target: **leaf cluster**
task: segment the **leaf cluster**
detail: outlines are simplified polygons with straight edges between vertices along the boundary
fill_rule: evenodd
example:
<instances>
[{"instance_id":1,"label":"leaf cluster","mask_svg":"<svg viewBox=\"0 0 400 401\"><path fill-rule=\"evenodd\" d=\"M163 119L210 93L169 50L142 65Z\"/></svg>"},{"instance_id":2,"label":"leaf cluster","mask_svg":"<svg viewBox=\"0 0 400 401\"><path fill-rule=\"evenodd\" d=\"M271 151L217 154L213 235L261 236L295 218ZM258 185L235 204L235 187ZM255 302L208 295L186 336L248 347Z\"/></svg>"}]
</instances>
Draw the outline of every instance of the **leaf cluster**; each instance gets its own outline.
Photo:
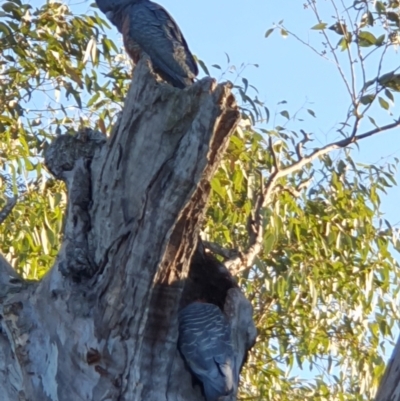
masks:
<instances>
[{"instance_id":1,"label":"leaf cluster","mask_svg":"<svg viewBox=\"0 0 400 401\"><path fill-rule=\"evenodd\" d=\"M244 376L244 398L280 400L310 397L317 400L334 399L359 400L372 396L384 367L382 338L390 337L399 317L393 298L399 294L397 264L391 253L393 234L392 227L380 218L380 195L394 184L395 163L379 167L355 164L348 151L335 156L326 155L314 164L279 180L269 206L262 211L264 229L261 252L257 255L251 268L242 273L240 280L255 308L259 337ZM262 134L252 129L234 136L222 165L212 182L213 193L205 231L208 241L214 241L226 248L245 250L249 245L249 227L252 223L256 195L261 191L274 167L274 162L266 140L266 135L278 138L273 149L282 166L294 163L296 154L292 144L298 135L279 126ZM300 380L290 372L299 373L301 368L312 371L310 380ZM299 190L294 190L311 177L314 184Z\"/></svg>"},{"instance_id":2,"label":"leaf cluster","mask_svg":"<svg viewBox=\"0 0 400 401\"><path fill-rule=\"evenodd\" d=\"M95 12L83 15L75 15L63 2L49 2L36 9L20 0L11 0L2 4L0 8L0 122L0 177L2 182L0 197L2 204L10 194L19 196L18 204L1 228L0 236L3 251L16 268L20 269L29 278L39 278L52 264L60 244L63 211L65 207L65 188L52 181L42 166L44 150L51 139L62 132L91 125L105 133L109 131L126 94L129 75L126 61L115 44L104 34L109 25Z\"/></svg>"}]
</instances>

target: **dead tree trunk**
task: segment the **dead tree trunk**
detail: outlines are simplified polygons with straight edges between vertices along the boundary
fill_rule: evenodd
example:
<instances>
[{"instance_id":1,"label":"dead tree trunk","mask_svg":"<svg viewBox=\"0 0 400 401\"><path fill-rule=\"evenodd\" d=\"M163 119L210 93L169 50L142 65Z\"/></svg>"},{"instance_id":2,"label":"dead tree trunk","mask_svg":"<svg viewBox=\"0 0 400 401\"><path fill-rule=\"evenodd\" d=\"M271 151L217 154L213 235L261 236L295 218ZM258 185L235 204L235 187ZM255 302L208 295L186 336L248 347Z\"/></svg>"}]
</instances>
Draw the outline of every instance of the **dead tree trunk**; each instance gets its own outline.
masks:
<instances>
[{"instance_id":1,"label":"dead tree trunk","mask_svg":"<svg viewBox=\"0 0 400 401\"><path fill-rule=\"evenodd\" d=\"M177 351L177 309L184 299L182 295L210 189L209 183L239 118L239 112L228 85L216 85L212 79L204 79L186 90L180 90L156 81L146 60L142 60L135 70L135 74L123 112L110 138L92 130L58 137L46 153L46 164L54 176L65 181L68 188L68 206L65 221L64 242L54 266L40 283L28 283L21 280L4 260L0 260L0 391L2 401L29 400L33 401L128 400L160 401L165 400L204 400L198 388L192 386L191 378ZM225 288L224 308L231 318L236 347L243 355L254 337L250 306L233 285Z\"/></svg>"}]
</instances>

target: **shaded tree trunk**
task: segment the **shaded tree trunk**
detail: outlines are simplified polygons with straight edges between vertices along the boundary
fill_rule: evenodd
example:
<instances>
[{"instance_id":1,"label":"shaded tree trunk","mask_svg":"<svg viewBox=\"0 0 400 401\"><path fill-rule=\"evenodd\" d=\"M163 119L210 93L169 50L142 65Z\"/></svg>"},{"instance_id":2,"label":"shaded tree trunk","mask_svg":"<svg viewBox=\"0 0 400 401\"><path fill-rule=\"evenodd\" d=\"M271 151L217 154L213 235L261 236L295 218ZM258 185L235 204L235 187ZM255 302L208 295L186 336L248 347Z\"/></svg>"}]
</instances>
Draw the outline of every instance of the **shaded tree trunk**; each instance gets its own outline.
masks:
<instances>
[{"instance_id":1,"label":"shaded tree trunk","mask_svg":"<svg viewBox=\"0 0 400 401\"><path fill-rule=\"evenodd\" d=\"M377 394L374 401L400 401L400 338L399 338L396 345L391 358L388 363L385 373L380 383Z\"/></svg>"},{"instance_id":2,"label":"shaded tree trunk","mask_svg":"<svg viewBox=\"0 0 400 401\"><path fill-rule=\"evenodd\" d=\"M191 301L202 292L210 281L199 270L191 275L200 275L201 280L187 280L210 188L209 183L239 118L239 112L228 85L216 85L212 79L204 79L183 91L156 81L145 58L138 64L123 112L109 139L89 129L74 136L65 135L57 137L46 153L46 165L54 176L65 181L68 189L68 204L65 222L64 241L53 269L38 283L28 283L20 279L4 259L0 259L0 379L1 399L5 401L28 400L36 401L125 400L203 400L199 387L193 387L191 377L177 351L177 313L179 306ZM237 352L243 357L255 336L251 315L251 307L236 287L228 271L214 262L218 288L218 274L228 283L219 299L230 318Z\"/></svg>"}]
</instances>

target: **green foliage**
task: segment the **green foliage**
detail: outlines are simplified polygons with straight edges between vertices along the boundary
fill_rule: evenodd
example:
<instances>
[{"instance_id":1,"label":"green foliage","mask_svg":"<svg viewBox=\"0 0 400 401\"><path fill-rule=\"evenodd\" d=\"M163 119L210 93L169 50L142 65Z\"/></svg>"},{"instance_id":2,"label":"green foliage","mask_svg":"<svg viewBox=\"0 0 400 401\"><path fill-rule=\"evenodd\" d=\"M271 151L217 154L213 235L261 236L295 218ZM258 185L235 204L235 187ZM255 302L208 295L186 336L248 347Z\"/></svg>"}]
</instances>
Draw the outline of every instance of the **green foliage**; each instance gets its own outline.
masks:
<instances>
[{"instance_id":1,"label":"green foliage","mask_svg":"<svg viewBox=\"0 0 400 401\"><path fill-rule=\"evenodd\" d=\"M243 112L243 121L230 142L228 151L212 183L212 195L204 228L207 238L225 248L246 252L251 244L253 223L259 216L262 226L261 250L249 268L241 273L239 281L254 305L259 337L243 374L242 399L265 400L371 400L383 371L382 354L399 318L394 300L398 295L398 266L392 255L394 229L380 216L380 197L394 182L395 163L377 166L356 164L348 150L326 153L280 177L271 185L268 201L257 216L257 200L275 172L296 165L303 155L312 153L306 126L309 119L318 118L313 110L305 108L296 112L288 110L282 101L276 114L277 123L271 123L269 110L257 97L255 88L240 73L234 87ZM94 8L83 15L75 15L64 3L50 2L37 9L18 0L1 4L0 31L0 147L1 208L9 194L18 194L20 199L10 216L0 227L2 249L9 261L27 277L39 279L52 265L61 243L62 218L66 203L65 188L43 169L43 152L50 140L62 131L87 126L108 132L125 98L130 75L125 58L107 35L107 24ZM387 111L394 103L399 81L396 71L384 71L382 66L370 77L365 63L371 51L385 53L395 42L399 28L399 2L385 2L351 1L350 11L325 22L319 16L311 31L333 41L332 47L318 52L324 57L328 51L350 52L357 47L360 70L353 73L362 77L359 89L352 85L353 75L348 80L350 112L340 132L343 136L357 134L358 121L366 116L373 127L382 128L375 120L375 104ZM283 37L293 34L281 22L266 32L268 38L277 28ZM306 371L303 379L298 378L301 367ZM201 67L209 75L208 67L199 60ZM317 3L307 2L308 8Z\"/></svg>"},{"instance_id":2,"label":"green foliage","mask_svg":"<svg viewBox=\"0 0 400 401\"><path fill-rule=\"evenodd\" d=\"M74 15L64 3L50 2L36 9L18 0L12 0L1 5L0 22L0 100L0 176L2 180L0 199L4 202L7 195L14 193L20 196L18 204L1 228L0 235L3 251L14 266L30 278L38 278L51 266L59 248L63 213L66 204L63 185L53 183L43 168L43 152L51 138L65 130L75 129L89 125L104 132L108 132L126 94L129 74L124 57L118 53L118 47L103 33L108 25L95 11L87 15Z\"/></svg>"},{"instance_id":3,"label":"green foliage","mask_svg":"<svg viewBox=\"0 0 400 401\"><path fill-rule=\"evenodd\" d=\"M391 338L394 326L400 317L390 297L398 293L398 266L391 254L392 229L379 219L380 194L393 184L394 164L380 167L355 164L348 151L339 157L335 161L328 154L319 160L318 167L309 165L305 169L281 179L270 205L264 212L263 248L251 269L243 274L240 280L255 308L259 334L258 342L246 368L243 396L263 400L299 400L306 397L316 400L357 400L370 399L383 372L384 366L382 337ZM247 130L242 136L237 134L231 141L228 154L212 183L214 193L209 210L206 231L209 238L228 248L246 249L248 245L248 215L254 207L253 200L272 169L273 160L262 135ZM282 144L274 147L284 164L293 163L293 157L289 149L294 133L278 127L267 134L278 137ZM293 189L313 174L320 180L305 191L294 193ZM301 381L289 373L294 369L298 375L299 367L312 371L305 376L315 378Z\"/></svg>"},{"instance_id":4,"label":"green foliage","mask_svg":"<svg viewBox=\"0 0 400 401\"><path fill-rule=\"evenodd\" d=\"M66 204L65 187L58 182L50 180L35 188L34 186L24 194L21 200L15 207L11 215L1 226L0 239L2 246L1 250L14 267L20 270L23 275L32 279L37 279L43 276L53 263L60 247L63 215Z\"/></svg>"}]
</instances>

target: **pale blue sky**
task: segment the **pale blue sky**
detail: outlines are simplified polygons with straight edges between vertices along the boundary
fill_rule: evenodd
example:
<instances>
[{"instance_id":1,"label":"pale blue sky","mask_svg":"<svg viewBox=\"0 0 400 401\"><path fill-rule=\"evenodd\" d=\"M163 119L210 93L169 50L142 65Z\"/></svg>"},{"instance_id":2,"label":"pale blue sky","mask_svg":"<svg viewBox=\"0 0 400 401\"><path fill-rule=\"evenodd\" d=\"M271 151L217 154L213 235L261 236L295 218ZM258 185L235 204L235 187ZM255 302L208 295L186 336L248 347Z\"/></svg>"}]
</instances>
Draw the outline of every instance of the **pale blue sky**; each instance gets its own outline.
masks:
<instances>
[{"instance_id":1,"label":"pale blue sky","mask_svg":"<svg viewBox=\"0 0 400 401\"><path fill-rule=\"evenodd\" d=\"M259 90L259 99L265 102L271 113L271 129L275 110L282 110L282 106L276 106L279 101L285 100L289 103L284 106L292 115L306 103L307 108L311 108L316 112L317 119L310 117L301 125L291 122L291 127L297 130L301 128L314 134L316 141L313 145L326 143L339 138L334 125L344 120L349 103L349 99L344 86L334 65L324 60L291 37L284 39L276 31L266 40L265 31L282 19L288 28L320 49L321 35L309 28L317 23L310 10L304 10L304 1L296 0L249 0L245 2L236 0L204 0L200 2L171 0L158 0L176 20L181 28L193 53L207 64L211 74L217 78L221 77L221 71L210 67L217 63L223 68L227 66L226 52L229 56L232 64L238 67L243 63L248 65L242 75ZM400 157L400 129L365 140L360 143L360 150L354 150L353 156L356 161L372 163L395 156ZM383 200L383 211L387 214L386 218L393 223L397 223L400 219L397 206L400 200L400 188L393 188ZM91 12L90 6L94 1L65 0L74 12ZM388 65L383 68L383 72L389 71L399 65L399 55L392 49L388 54ZM322 18L330 24L333 20L329 18L334 13L329 7L330 2L319 1ZM394 118L379 110L374 117L377 122L391 123ZM122 46L119 35L115 29L109 33L115 41ZM43 5L43 0L31 0L32 7ZM235 73L225 75L229 79L235 79ZM374 127L370 125L362 127L365 131ZM372 70L368 79L373 78ZM250 64L258 64L258 69ZM284 119L275 122L285 123ZM398 106L391 111L399 110Z\"/></svg>"},{"instance_id":2,"label":"pale blue sky","mask_svg":"<svg viewBox=\"0 0 400 401\"><path fill-rule=\"evenodd\" d=\"M308 42L321 50L321 34L310 29L317 22L311 11L304 8L304 1L296 0L249 0L245 2L237 0L204 0L200 2L171 0L158 0L168 10L178 23L193 53L205 62L213 76L220 79L221 71L210 67L213 63L225 68L227 64L226 52L229 56L232 64L238 67L243 63L248 65L242 75L259 90L259 99L265 102L271 113L270 129L276 109L281 111L283 106L276 106L278 102L285 100L289 103L284 106L292 114L307 103L307 108L311 108L316 112L317 119L310 117L301 125L294 123L290 126L294 129L303 129L314 134L317 143L324 144L339 138L334 125L344 120L349 104L349 98L335 66L324 60L290 36L285 39L276 31L267 40L264 33L276 23L283 20L286 27ZM375 136L360 143L360 150L354 149L353 158L358 162L376 163L391 159L396 156L400 159L400 128L390 132ZM387 196L382 197L383 210L385 217L394 224L400 221L400 215L398 205L400 201L400 188L396 187L389 191ZM387 72L399 66L399 54L392 48L386 55L387 64L383 66L382 71ZM322 17L328 24L333 23L331 17L334 13L327 1L318 1ZM374 117L377 122L390 123L394 119L377 107ZM70 6L81 11L87 10L92 1L82 2L69 1ZM377 63L375 58L372 62L367 80L376 77ZM361 132L374 128L369 124L363 123ZM391 108L394 116L399 115L399 106ZM122 47L122 42L114 30L114 38ZM227 73L226 78L235 79L235 73ZM341 38L332 33L334 42ZM346 54L342 53L342 61L346 61ZM257 68L251 64L258 64ZM400 180L398 173L396 179Z\"/></svg>"},{"instance_id":3,"label":"pale blue sky","mask_svg":"<svg viewBox=\"0 0 400 401\"><path fill-rule=\"evenodd\" d=\"M244 1L204 0L200 2L171 0L158 1L172 14L182 29L192 51L209 66L215 64L226 66L226 51L234 65L238 66L242 63L259 64L258 68L248 66L243 74L259 91L259 98L267 104L272 116L278 102L284 100L288 101L286 107L292 114L306 102L311 103L310 107L316 112L317 119L309 118L302 127L308 132L313 132L322 144L339 138L333 126L344 120L349 103L349 99L344 86L334 65L324 60L291 37L284 39L278 32L274 32L267 40L264 36L266 31L281 19L288 28L320 49L321 36L310 28L317 23L310 10L304 10L304 1L284 0L250 0ZM374 163L386 158L396 156L400 159L400 128L360 142L360 151L354 149L353 156L356 161ZM391 189L388 196L382 198L384 211L388 220L394 223L400 221L399 205L400 201L400 188ZM392 49L387 56L387 65L381 71L389 71L399 65L399 55ZM321 13L327 23L331 23L330 17L334 13L328 6L330 2L320 1ZM386 112L377 111L376 121L392 122L393 118L388 116ZM367 79L373 78L372 74L378 66L376 62L371 64L371 75ZM210 72L218 77L221 71L211 68ZM392 109L395 118L399 113L399 107ZM365 131L374 127L364 125ZM333 34L334 42L340 39Z\"/></svg>"}]
</instances>

